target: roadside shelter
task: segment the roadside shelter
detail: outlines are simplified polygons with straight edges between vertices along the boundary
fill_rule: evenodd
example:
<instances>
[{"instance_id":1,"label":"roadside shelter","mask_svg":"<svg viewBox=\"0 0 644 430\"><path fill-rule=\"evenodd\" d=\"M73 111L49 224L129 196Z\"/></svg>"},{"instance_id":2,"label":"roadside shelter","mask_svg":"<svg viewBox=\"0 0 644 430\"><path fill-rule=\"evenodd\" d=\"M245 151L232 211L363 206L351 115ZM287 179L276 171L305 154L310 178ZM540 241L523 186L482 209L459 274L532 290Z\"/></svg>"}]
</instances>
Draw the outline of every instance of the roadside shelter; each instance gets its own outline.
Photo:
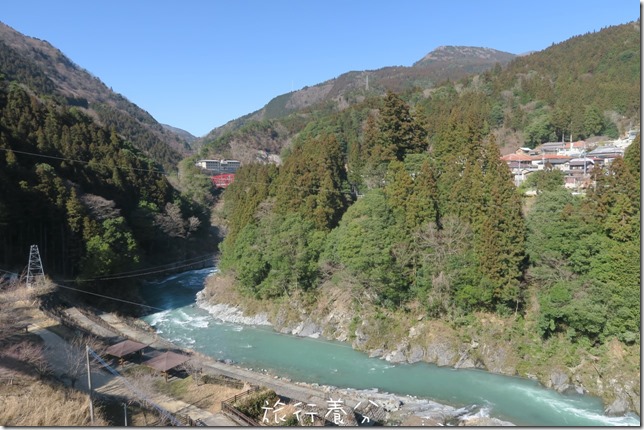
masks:
<instances>
[{"instance_id":1,"label":"roadside shelter","mask_svg":"<svg viewBox=\"0 0 644 430\"><path fill-rule=\"evenodd\" d=\"M142 364L152 368L159 371L163 373L166 381L167 382L168 375L167 372L172 369L184 363L190 359L190 357L186 355L176 353L171 351L167 351L143 363Z\"/></svg>"},{"instance_id":2,"label":"roadside shelter","mask_svg":"<svg viewBox=\"0 0 644 430\"><path fill-rule=\"evenodd\" d=\"M142 350L148 345L130 340L125 340L107 348L106 353L114 357L118 357L121 364L126 356L137 352L141 354Z\"/></svg>"}]
</instances>

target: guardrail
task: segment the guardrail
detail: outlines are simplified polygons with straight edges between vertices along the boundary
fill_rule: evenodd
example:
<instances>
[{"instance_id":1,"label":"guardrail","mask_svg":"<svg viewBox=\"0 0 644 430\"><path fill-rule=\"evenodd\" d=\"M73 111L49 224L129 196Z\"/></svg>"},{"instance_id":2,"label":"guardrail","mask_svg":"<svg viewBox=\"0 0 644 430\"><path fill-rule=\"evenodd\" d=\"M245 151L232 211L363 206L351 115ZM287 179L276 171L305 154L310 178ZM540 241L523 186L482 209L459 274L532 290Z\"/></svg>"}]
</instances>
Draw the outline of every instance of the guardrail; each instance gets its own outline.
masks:
<instances>
[{"instance_id":1,"label":"guardrail","mask_svg":"<svg viewBox=\"0 0 644 430\"><path fill-rule=\"evenodd\" d=\"M221 408L222 412L231 414L233 418L236 418L248 425L254 427L258 427L262 425L252 418L244 414L238 410L234 405L238 400L260 390L259 386L254 386L246 391L236 395L232 397L221 402Z\"/></svg>"},{"instance_id":2,"label":"guardrail","mask_svg":"<svg viewBox=\"0 0 644 430\"><path fill-rule=\"evenodd\" d=\"M225 402L222 402L222 412L231 414L233 417L238 419L252 427L258 427L262 425L250 417L244 414L239 411L233 406Z\"/></svg>"}]
</instances>

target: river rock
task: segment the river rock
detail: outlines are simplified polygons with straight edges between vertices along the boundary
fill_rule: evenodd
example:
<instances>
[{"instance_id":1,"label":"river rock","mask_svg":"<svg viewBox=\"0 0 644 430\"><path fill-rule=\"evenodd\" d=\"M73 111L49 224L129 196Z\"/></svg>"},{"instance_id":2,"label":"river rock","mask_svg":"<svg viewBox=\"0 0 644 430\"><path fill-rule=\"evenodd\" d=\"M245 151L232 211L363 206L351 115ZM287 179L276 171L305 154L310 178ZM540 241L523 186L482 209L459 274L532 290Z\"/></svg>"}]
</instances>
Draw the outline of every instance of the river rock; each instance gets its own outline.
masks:
<instances>
[{"instance_id":1,"label":"river rock","mask_svg":"<svg viewBox=\"0 0 644 430\"><path fill-rule=\"evenodd\" d=\"M399 400L394 398L390 398L381 402L381 406L385 411L390 412L398 411L402 405L402 401Z\"/></svg>"},{"instance_id":2,"label":"river rock","mask_svg":"<svg viewBox=\"0 0 644 430\"><path fill-rule=\"evenodd\" d=\"M466 353L461 356L459 360L454 366L454 368L459 369L475 368L476 364L474 360Z\"/></svg>"},{"instance_id":3,"label":"river rock","mask_svg":"<svg viewBox=\"0 0 644 430\"><path fill-rule=\"evenodd\" d=\"M489 427L510 426L514 426L514 424L510 422L504 421L496 418L490 417L471 417L463 420L459 422L458 426L466 426Z\"/></svg>"},{"instance_id":4,"label":"river rock","mask_svg":"<svg viewBox=\"0 0 644 430\"><path fill-rule=\"evenodd\" d=\"M296 335L301 337L305 337L318 338L322 331L320 327L309 319L300 323L292 332L293 335Z\"/></svg>"},{"instance_id":5,"label":"river rock","mask_svg":"<svg viewBox=\"0 0 644 430\"><path fill-rule=\"evenodd\" d=\"M559 370L555 370L550 374L550 379L551 387L557 391L561 393L567 391L570 387L569 382L569 378L567 374Z\"/></svg>"},{"instance_id":6,"label":"river rock","mask_svg":"<svg viewBox=\"0 0 644 430\"><path fill-rule=\"evenodd\" d=\"M516 369L513 363L513 356L509 348L499 344L494 345L483 345L483 347L478 349L481 351L480 356L482 361L481 366L478 366L486 369L493 373L496 373L508 375L516 375Z\"/></svg>"},{"instance_id":7,"label":"river rock","mask_svg":"<svg viewBox=\"0 0 644 430\"><path fill-rule=\"evenodd\" d=\"M428 345L426 355L429 362L433 362L440 366L445 366L452 365L455 361L456 356L456 352L451 345L445 342L437 341L439 342L433 342Z\"/></svg>"},{"instance_id":8,"label":"river rock","mask_svg":"<svg viewBox=\"0 0 644 430\"><path fill-rule=\"evenodd\" d=\"M626 399L619 397L621 398L616 399L612 404L605 409L605 414L611 416L621 416L628 412L629 408L629 403Z\"/></svg>"},{"instance_id":9,"label":"river rock","mask_svg":"<svg viewBox=\"0 0 644 430\"><path fill-rule=\"evenodd\" d=\"M384 353L384 351L382 348L378 348L369 352L369 358L381 357Z\"/></svg>"},{"instance_id":10,"label":"river rock","mask_svg":"<svg viewBox=\"0 0 644 430\"><path fill-rule=\"evenodd\" d=\"M407 360L410 363L415 363L420 361L424 358L425 352L424 348L418 345L413 345L408 353Z\"/></svg>"},{"instance_id":11,"label":"river rock","mask_svg":"<svg viewBox=\"0 0 644 430\"><path fill-rule=\"evenodd\" d=\"M407 361L405 356L403 352L399 349L386 354L384 358L387 361L393 363L402 363Z\"/></svg>"},{"instance_id":12,"label":"river rock","mask_svg":"<svg viewBox=\"0 0 644 430\"><path fill-rule=\"evenodd\" d=\"M225 322L249 325L272 325L268 319L268 315L266 313L262 313L252 316L245 316L239 308L226 304L221 303L217 304L211 304L203 302L197 302L198 306L207 311L215 318Z\"/></svg>"},{"instance_id":13,"label":"river rock","mask_svg":"<svg viewBox=\"0 0 644 430\"><path fill-rule=\"evenodd\" d=\"M352 343L352 348L360 350L364 346L368 339L366 335L364 333L362 329L362 327L359 327L354 331L355 337Z\"/></svg>"}]
</instances>

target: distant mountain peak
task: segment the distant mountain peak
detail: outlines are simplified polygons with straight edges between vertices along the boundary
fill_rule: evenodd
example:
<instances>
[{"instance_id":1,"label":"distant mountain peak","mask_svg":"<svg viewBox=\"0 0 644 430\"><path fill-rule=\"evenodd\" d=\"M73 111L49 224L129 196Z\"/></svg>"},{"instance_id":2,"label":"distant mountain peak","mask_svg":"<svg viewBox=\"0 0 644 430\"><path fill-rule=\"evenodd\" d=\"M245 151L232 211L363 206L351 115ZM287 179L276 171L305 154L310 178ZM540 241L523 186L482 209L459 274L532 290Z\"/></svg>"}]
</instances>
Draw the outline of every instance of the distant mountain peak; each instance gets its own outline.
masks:
<instances>
[{"instance_id":1,"label":"distant mountain peak","mask_svg":"<svg viewBox=\"0 0 644 430\"><path fill-rule=\"evenodd\" d=\"M516 55L511 53L505 52L490 48L483 47L443 45L436 48L414 64L414 67L422 67L431 65L435 63L444 63L448 62L453 64L464 63L476 63L483 62L488 63L493 62L506 63L512 60Z\"/></svg>"}]
</instances>

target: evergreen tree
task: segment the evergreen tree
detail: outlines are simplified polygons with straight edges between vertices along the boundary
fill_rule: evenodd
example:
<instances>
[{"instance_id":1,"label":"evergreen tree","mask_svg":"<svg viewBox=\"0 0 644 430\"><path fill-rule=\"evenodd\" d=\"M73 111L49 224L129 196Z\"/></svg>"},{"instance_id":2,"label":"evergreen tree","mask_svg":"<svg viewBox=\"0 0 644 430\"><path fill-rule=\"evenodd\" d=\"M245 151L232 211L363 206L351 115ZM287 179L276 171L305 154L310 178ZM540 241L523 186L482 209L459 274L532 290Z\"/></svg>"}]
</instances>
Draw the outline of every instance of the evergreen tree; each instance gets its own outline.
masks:
<instances>
[{"instance_id":1,"label":"evergreen tree","mask_svg":"<svg viewBox=\"0 0 644 430\"><path fill-rule=\"evenodd\" d=\"M303 216L314 221L319 230L328 230L336 225L349 203L348 192L348 186L344 164L344 155L339 141L332 135L322 135L305 141L295 147L281 168L275 182L276 212L282 214L298 212Z\"/></svg>"},{"instance_id":2,"label":"evergreen tree","mask_svg":"<svg viewBox=\"0 0 644 430\"><path fill-rule=\"evenodd\" d=\"M384 148L389 148L395 155L398 160L402 160L406 154L422 152L427 146L426 138L428 132L422 127L421 123L412 116L409 106L396 94L390 92L385 96L384 105L379 118L381 143Z\"/></svg>"},{"instance_id":3,"label":"evergreen tree","mask_svg":"<svg viewBox=\"0 0 644 430\"><path fill-rule=\"evenodd\" d=\"M425 159L420 170L415 176L413 190L406 203L407 212L406 213L406 222L409 227L414 229L425 223L430 222L440 226L440 215L437 185L434 172L428 159Z\"/></svg>"},{"instance_id":4,"label":"evergreen tree","mask_svg":"<svg viewBox=\"0 0 644 430\"><path fill-rule=\"evenodd\" d=\"M510 172L506 164L500 160L500 153L492 138L484 145L483 160L485 168L484 193L487 197L481 220L482 224L478 241L479 257L483 274L494 284L494 297L498 302L506 304L513 303L518 307L520 298L519 283L522 273L522 264L524 257L525 226L521 212L521 201L512 181Z\"/></svg>"}]
</instances>

